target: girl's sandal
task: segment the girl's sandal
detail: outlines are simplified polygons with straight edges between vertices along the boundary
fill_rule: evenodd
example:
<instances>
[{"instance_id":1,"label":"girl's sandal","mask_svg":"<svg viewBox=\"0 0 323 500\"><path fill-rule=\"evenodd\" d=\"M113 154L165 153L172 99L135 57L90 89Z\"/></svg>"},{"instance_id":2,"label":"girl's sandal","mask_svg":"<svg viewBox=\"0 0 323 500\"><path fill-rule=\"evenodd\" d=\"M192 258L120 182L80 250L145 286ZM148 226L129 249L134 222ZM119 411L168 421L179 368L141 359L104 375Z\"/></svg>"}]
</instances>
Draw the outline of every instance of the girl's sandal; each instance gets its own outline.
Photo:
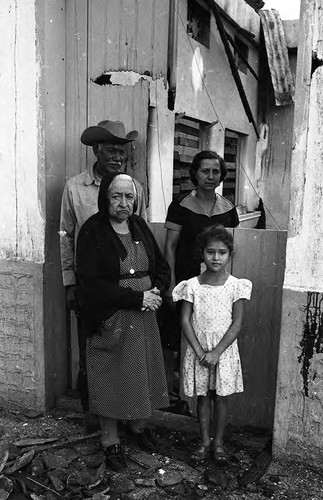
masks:
<instances>
[{"instance_id":1,"label":"girl's sandal","mask_svg":"<svg viewBox=\"0 0 323 500\"><path fill-rule=\"evenodd\" d=\"M213 454L214 460L219 464L220 464L224 465L228 463L228 455L223 446L221 445L214 445Z\"/></svg>"},{"instance_id":2,"label":"girl's sandal","mask_svg":"<svg viewBox=\"0 0 323 500\"><path fill-rule=\"evenodd\" d=\"M211 451L211 447L210 445L206 446L207 445L202 445L194 451L191 455L191 459L194 461L199 462L204 460L209 456L210 456Z\"/></svg>"}]
</instances>

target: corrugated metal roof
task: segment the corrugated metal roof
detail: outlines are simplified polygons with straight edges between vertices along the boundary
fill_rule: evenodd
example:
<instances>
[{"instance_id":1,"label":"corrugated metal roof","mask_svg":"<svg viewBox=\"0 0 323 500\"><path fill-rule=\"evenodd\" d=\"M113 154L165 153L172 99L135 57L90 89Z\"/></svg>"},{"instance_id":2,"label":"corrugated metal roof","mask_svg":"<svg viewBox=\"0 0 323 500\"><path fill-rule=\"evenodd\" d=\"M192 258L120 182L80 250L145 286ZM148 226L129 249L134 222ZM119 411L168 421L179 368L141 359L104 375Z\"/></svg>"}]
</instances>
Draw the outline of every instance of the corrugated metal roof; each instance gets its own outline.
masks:
<instances>
[{"instance_id":1,"label":"corrugated metal roof","mask_svg":"<svg viewBox=\"0 0 323 500\"><path fill-rule=\"evenodd\" d=\"M278 11L272 9L270 10L262 10L259 12L264 35L266 49L271 78L274 90L276 105L281 106L287 105L292 103L295 90L293 78L289 63L288 53L283 24Z\"/></svg>"}]
</instances>

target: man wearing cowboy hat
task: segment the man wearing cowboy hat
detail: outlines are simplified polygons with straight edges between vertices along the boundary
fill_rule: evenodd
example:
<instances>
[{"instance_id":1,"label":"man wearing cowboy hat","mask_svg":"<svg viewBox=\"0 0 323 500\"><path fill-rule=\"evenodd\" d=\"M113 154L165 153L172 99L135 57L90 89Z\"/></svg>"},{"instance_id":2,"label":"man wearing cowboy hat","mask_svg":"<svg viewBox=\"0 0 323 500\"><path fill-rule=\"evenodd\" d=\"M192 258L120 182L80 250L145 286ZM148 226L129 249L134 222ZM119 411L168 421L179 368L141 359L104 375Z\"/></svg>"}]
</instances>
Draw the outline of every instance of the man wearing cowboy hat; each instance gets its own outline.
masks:
<instances>
[{"instance_id":1,"label":"man wearing cowboy hat","mask_svg":"<svg viewBox=\"0 0 323 500\"><path fill-rule=\"evenodd\" d=\"M66 291L67 305L68 309L75 309L76 305L75 294L76 289L75 266L75 257L76 241L81 227L86 220L98 211L97 201L101 179L108 173L118 171L122 172L125 166L126 156L125 145L137 139L138 131L131 131L126 136L123 122L106 120L100 122L95 126L91 126L85 129L81 137L81 143L92 147L97 160L90 169L75 176L68 180L65 186L62 198L60 226L60 244L63 281ZM86 381L85 362L86 332L82 333L81 326L78 322L78 328L80 359L79 375L77 383L84 411L88 412L87 379ZM135 178L134 180L137 191L137 209L136 213L146 219L146 209L143 188Z\"/></svg>"}]
</instances>

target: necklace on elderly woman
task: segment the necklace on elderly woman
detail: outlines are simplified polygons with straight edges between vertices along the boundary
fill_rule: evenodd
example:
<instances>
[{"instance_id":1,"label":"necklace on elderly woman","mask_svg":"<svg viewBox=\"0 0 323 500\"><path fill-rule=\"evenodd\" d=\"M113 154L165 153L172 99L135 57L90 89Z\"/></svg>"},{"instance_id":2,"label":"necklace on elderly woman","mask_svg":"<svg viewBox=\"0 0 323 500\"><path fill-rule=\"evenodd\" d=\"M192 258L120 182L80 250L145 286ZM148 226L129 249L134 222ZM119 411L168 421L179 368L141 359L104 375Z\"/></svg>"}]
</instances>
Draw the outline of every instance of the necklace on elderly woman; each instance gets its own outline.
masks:
<instances>
[{"instance_id":1,"label":"necklace on elderly woman","mask_svg":"<svg viewBox=\"0 0 323 500\"><path fill-rule=\"evenodd\" d=\"M133 246L131 243L129 250L128 256L129 258L131 268L130 268L129 272L132 276L133 275L135 274L135 270L133 266L133 260L135 260L135 258L133 250ZM139 242L139 241L133 241L131 242L138 246Z\"/></svg>"},{"instance_id":2,"label":"necklace on elderly woman","mask_svg":"<svg viewBox=\"0 0 323 500\"><path fill-rule=\"evenodd\" d=\"M135 274L134 263L136 259L135 252L134 253L135 246L133 245L139 245L139 241L134 241L131 236L127 236L131 233L127 232L129 233L118 233L120 238L121 235L121 242L123 238L124 237L129 238L127 247L128 251L128 258L130 267L129 272L130 276Z\"/></svg>"}]
</instances>

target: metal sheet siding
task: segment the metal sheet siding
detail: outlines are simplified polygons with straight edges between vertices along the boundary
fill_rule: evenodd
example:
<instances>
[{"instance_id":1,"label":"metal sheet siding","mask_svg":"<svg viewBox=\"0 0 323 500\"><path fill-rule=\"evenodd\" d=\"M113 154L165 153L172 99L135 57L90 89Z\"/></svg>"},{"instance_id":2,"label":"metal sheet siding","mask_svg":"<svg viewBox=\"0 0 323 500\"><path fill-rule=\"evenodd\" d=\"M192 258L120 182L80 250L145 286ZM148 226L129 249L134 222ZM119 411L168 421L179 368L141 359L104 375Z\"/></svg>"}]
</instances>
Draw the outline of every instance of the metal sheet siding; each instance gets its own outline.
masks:
<instances>
[{"instance_id":1,"label":"metal sheet siding","mask_svg":"<svg viewBox=\"0 0 323 500\"><path fill-rule=\"evenodd\" d=\"M89 69L90 78L94 79L105 72L114 71L131 71L156 77L166 75L167 65L167 53L169 13L169 0L108 0L90 0L89 5L89 38L91 42L89 48L89 58L90 62Z\"/></svg>"}]
</instances>

